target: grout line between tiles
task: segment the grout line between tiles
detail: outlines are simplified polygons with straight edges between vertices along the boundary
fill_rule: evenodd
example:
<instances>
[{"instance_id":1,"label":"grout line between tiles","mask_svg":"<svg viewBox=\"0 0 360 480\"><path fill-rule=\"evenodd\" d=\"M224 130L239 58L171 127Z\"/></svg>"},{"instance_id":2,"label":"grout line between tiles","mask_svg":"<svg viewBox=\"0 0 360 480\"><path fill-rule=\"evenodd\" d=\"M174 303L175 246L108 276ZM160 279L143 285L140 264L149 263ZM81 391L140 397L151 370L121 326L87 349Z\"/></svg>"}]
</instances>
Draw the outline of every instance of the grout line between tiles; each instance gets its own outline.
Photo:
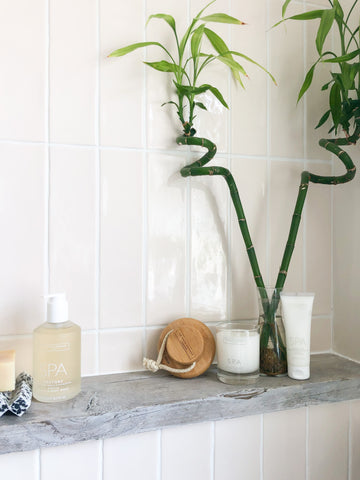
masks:
<instances>
[{"instance_id":1,"label":"grout line between tiles","mask_svg":"<svg viewBox=\"0 0 360 480\"><path fill-rule=\"evenodd\" d=\"M142 203L142 284L142 310L141 312L144 331L142 340L143 344L143 356L147 356L147 341L148 339L146 326L147 324L147 307L148 285L148 240L149 236L148 231L148 189L149 169L147 147L147 73L146 66L144 63L143 68L143 89L142 112L142 141L145 148L142 155L143 168L142 187L142 192L143 196ZM143 23L146 24L147 8L147 1L143 0L142 4L143 12ZM145 42L147 38L146 29L143 29L143 39ZM146 48L143 53L143 60L146 61Z\"/></svg>"},{"instance_id":2,"label":"grout line between tiles","mask_svg":"<svg viewBox=\"0 0 360 480\"><path fill-rule=\"evenodd\" d=\"M260 451L260 480L264 480L264 414L261 414L260 419L260 447L259 445Z\"/></svg>"},{"instance_id":3,"label":"grout line between tiles","mask_svg":"<svg viewBox=\"0 0 360 480\"><path fill-rule=\"evenodd\" d=\"M176 149L140 148L119 146L98 145L91 145L71 144L52 142L38 142L22 141L7 139L0 139L0 144L22 145L31 146L43 146L80 149L91 150L95 150L98 148L102 151L107 151L149 153L160 155L167 155L183 157L184 152ZM305 159L296 157L288 157L264 155L256 155L232 153L231 157L235 159L239 159L259 161L270 160L276 162L283 162L302 163ZM313 158L310 162L317 164L331 165L331 159L319 159ZM226 159L230 152L218 152L217 157Z\"/></svg>"},{"instance_id":4,"label":"grout line between tiles","mask_svg":"<svg viewBox=\"0 0 360 480\"><path fill-rule=\"evenodd\" d=\"M36 451L36 463L35 467L34 478L37 478L37 480L41 480L41 451L42 450L38 449Z\"/></svg>"},{"instance_id":5,"label":"grout line between tiles","mask_svg":"<svg viewBox=\"0 0 360 480\"><path fill-rule=\"evenodd\" d=\"M210 480L215 480L215 421L211 422L211 429L210 436L211 434L210 443Z\"/></svg>"},{"instance_id":6,"label":"grout line between tiles","mask_svg":"<svg viewBox=\"0 0 360 480\"><path fill-rule=\"evenodd\" d=\"M233 290L232 283L232 211L233 213L231 198L227 193L226 232L227 230L227 250L226 263L227 267L226 282L226 318L228 321L232 319L233 308L232 307L232 294ZM232 168L232 153L233 149L232 126L232 121L230 109L227 113L228 125L227 167L231 172ZM232 76L228 73L228 85L229 97L232 102L233 99ZM229 30L229 41L230 49L233 49L232 44L233 40L231 27ZM232 2L229 0L228 5L230 14L232 14Z\"/></svg>"},{"instance_id":7,"label":"grout line between tiles","mask_svg":"<svg viewBox=\"0 0 360 480\"><path fill-rule=\"evenodd\" d=\"M352 402L348 402L349 407L348 426L348 480L351 480L352 472Z\"/></svg>"},{"instance_id":8,"label":"grout line between tiles","mask_svg":"<svg viewBox=\"0 0 360 480\"><path fill-rule=\"evenodd\" d=\"M44 188L44 224L44 281L43 294L48 294L50 286L50 204L50 126L50 0L48 0L45 5L46 11L46 61L45 98L45 140L46 150L45 157ZM45 316L45 309L43 305L43 311Z\"/></svg>"},{"instance_id":9,"label":"grout line between tiles","mask_svg":"<svg viewBox=\"0 0 360 480\"><path fill-rule=\"evenodd\" d=\"M97 334L97 338L95 356L95 366L97 373L100 373L100 337L99 333L100 327L100 317L101 313L100 308L101 284L100 280L101 264L101 167L100 144L100 40L101 30L100 7L100 0L96 0L97 22L97 33L96 46L97 50L96 73L95 108L95 123L94 127L95 131L96 153L95 162L95 203L96 207L95 216L95 263L96 267L95 276L95 321Z\"/></svg>"},{"instance_id":10,"label":"grout line between tiles","mask_svg":"<svg viewBox=\"0 0 360 480\"><path fill-rule=\"evenodd\" d=\"M270 155L271 145L270 112L271 108L270 93L270 79L266 78L266 106L267 110L266 114L267 118L266 125L266 169L266 245L265 278L265 284L270 284L271 266L271 251L270 247L271 241L271 222L270 224L271 216L270 206L271 168L271 159ZM266 67L269 72L271 65L270 58L270 0L267 0L266 7Z\"/></svg>"},{"instance_id":11,"label":"grout line between tiles","mask_svg":"<svg viewBox=\"0 0 360 480\"><path fill-rule=\"evenodd\" d=\"M157 464L157 476L158 480L162 480L162 429L158 430L157 443L158 447Z\"/></svg>"},{"instance_id":12,"label":"grout line between tiles","mask_svg":"<svg viewBox=\"0 0 360 480\"><path fill-rule=\"evenodd\" d=\"M186 231L185 240L185 310L187 317L191 316L191 295L192 273L192 223L191 219L192 203L192 186L191 177L186 178L185 197L185 233ZM192 152L188 147L185 156L187 165L192 162ZM187 0L187 22L189 25L190 21L191 1Z\"/></svg>"},{"instance_id":13,"label":"grout line between tiles","mask_svg":"<svg viewBox=\"0 0 360 480\"><path fill-rule=\"evenodd\" d=\"M100 439L100 444L99 463L99 475L100 479L98 480L105 480L105 454L104 443L104 439Z\"/></svg>"},{"instance_id":14,"label":"grout line between tiles","mask_svg":"<svg viewBox=\"0 0 360 480\"><path fill-rule=\"evenodd\" d=\"M303 249L302 253L303 259L303 272L302 287L304 292L308 291L307 290L307 237L308 207L307 209L308 202L305 202L303 213ZM304 171L306 169L307 147L307 104L308 98L306 94L304 99L303 120L303 152L304 158L303 167ZM305 79L307 67L307 26L305 21L303 27L303 76ZM303 0L303 11L306 12L306 7L305 0Z\"/></svg>"},{"instance_id":15,"label":"grout line between tiles","mask_svg":"<svg viewBox=\"0 0 360 480\"><path fill-rule=\"evenodd\" d=\"M306 434L305 441L305 480L309 480L309 407L306 407L306 415L305 417L306 427L305 436Z\"/></svg>"}]
</instances>

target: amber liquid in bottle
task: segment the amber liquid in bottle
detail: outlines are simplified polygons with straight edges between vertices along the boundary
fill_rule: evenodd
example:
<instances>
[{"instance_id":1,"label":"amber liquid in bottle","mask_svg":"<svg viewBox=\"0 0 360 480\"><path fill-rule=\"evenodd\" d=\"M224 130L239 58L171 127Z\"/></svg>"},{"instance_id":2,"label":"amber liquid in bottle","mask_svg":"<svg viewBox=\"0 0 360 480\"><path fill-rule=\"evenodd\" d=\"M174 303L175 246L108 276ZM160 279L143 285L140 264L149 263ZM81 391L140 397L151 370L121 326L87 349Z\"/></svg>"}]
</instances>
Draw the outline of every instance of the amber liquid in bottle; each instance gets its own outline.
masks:
<instances>
[{"instance_id":1,"label":"amber liquid in bottle","mask_svg":"<svg viewBox=\"0 0 360 480\"><path fill-rule=\"evenodd\" d=\"M80 327L70 321L58 323L45 323L34 330L33 345L34 352L33 359L33 375L34 379L33 390L33 395L36 400L43 402L55 402L64 401L73 398L80 392L81 386L81 331Z\"/></svg>"}]
</instances>

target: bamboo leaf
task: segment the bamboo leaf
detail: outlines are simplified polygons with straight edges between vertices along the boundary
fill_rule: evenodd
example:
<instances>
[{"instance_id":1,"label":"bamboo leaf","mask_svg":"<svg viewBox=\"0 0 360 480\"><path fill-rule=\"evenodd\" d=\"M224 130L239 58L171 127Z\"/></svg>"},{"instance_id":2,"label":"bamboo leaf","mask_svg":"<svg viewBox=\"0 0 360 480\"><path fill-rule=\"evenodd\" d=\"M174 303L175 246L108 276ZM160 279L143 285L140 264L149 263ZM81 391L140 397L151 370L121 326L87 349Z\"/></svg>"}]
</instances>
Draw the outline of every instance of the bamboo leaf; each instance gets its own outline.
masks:
<instances>
[{"instance_id":1,"label":"bamboo leaf","mask_svg":"<svg viewBox=\"0 0 360 480\"><path fill-rule=\"evenodd\" d=\"M259 67L261 69L268 74L274 83L276 85L277 85L276 81L272 74L265 68L260 64L249 57L239 52L233 51L228 52L231 53L233 55L239 56Z\"/></svg>"},{"instance_id":2,"label":"bamboo leaf","mask_svg":"<svg viewBox=\"0 0 360 480\"><path fill-rule=\"evenodd\" d=\"M162 19L167 22L174 32L176 35L176 23L174 17L170 16L172 15L164 14L152 14L154 15L150 15L146 23L146 25L148 24L151 19L156 18Z\"/></svg>"},{"instance_id":3,"label":"bamboo leaf","mask_svg":"<svg viewBox=\"0 0 360 480\"><path fill-rule=\"evenodd\" d=\"M316 40L316 44L317 50L320 56L322 53L322 49L327 36L333 24L335 17L335 10L333 7L332 9L324 10L321 19L319 28L317 33Z\"/></svg>"},{"instance_id":4,"label":"bamboo leaf","mask_svg":"<svg viewBox=\"0 0 360 480\"><path fill-rule=\"evenodd\" d=\"M350 90L352 86L351 73L351 65L348 65L350 64L344 62L344 63L341 64L342 79L343 85L345 90Z\"/></svg>"},{"instance_id":5,"label":"bamboo leaf","mask_svg":"<svg viewBox=\"0 0 360 480\"><path fill-rule=\"evenodd\" d=\"M346 62L351 60L357 56L360 55L360 49L358 49L354 51L345 55L339 56L337 57L324 60L321 61L324 63L339 63Z\"/></svg>"},{"instance_id":6,"label":"bamboo leaf","mask_svg":"<svg viewBox=\"0 0 360 480\"><path fill-rule=\"evenodd\" d=\"M342 24L342 22L344 17L344 13L342 8L341 5L338 0L334 0L335 16L338 22L339 19Z\"/></svg>"},{"instance_id":7,"label":"bamboo leaf","mask_svg":"<svg viewBox=\"0 0 360 480\"><path fill-rule=\"evenodd\" d=\"M199 19L202 14L208 7L214 3L215 3L216 0L213 0L205 6L196 16L196 17L194 18Z\"/></svg>"},{"instance_id":8,"label":"bamboo leaf","mask_svg":"<svg viewBox=\"0 0 360 480\"><path fill-rule=\"evenodd\" d=\"M239 72L240 70L245 76L247 72L233 59L232 55L223 39L217 34L213 31L205 27L204 32L205 34L215 50L219 53L222 58L227 58L231 61L227 65L232 71L235 81L238 81L243 88L243 84L240 77ZM219 57L215 57L224 63L227 63Z\"/></svg>"},{"instance_id":9,"label":"bamboo leaf","mask_svg":"<svg viewBox=\"0 0 360 480\"><path fill-rule=\"evenodd\" d=\"M164 72L178 73L179 72L184 70L177 65L171 63L164 60L161 61L155 62L143 62L147 65L159 71Z\"/></svg>"},{"instance_id":10,"label":"bamboo leaf","mask_svg":"<svg viewBox=\"0 0 360 480\"><path fill-rule=\"evenodd\" d=\"M298 103L302 97L311 85L313 78L314 70L317 64L317 61L309 70L307 73L303 83L300 90L297 101Z\"/></svg>"},{"instance_id":11,"label":"bamboo leaf","mask_svg":"<svg viewBox=\"0 0 360 480\"><path fill-rule=\"evenodd\" d=\"M339 123L341 115L341 100L340 87L338 83L334 83L330 91L330 97L329 97L331 113L335 128L339 125Z\"/></svg>"},{"instance_id":12,"label":"bamboo leaf","mask_svg":"<svg viewBox=\"0 0 360 480\"><path fill-rule=\"evenodd\" d=\"M286 0L283 5L282 8L282 17L285 17L286 11L289 4L291 0Z\"/></svg>"},{"instance_id":13,"label":"bamboo leaf","mask_svg":"<svg viewBox=\"0 0 360 480\"><path fill-rule=\"evenodd\" d=\"M318 123L316 127L314 128L316 129L322 126L328 119L330 115L331 111L330 108L321 118Z\"/></svg>"},{"instance_id":14,"label":"bamboo leaf","mask_svg":"<svg viewBox=\"0 0 360 480\"><path fill-rule=\"evenodd\" d=\"M172 101L167 101L169 102L165 102L160 106L162 107L168 104L170 104L174 105L178 108L179 108L178 104L176 102Z\"/></svg>"},{"instance_id":15,"label":"bamboo leaf","mask_svg":"<svg viewBox=\"0 0 360 480\"><path fill-rule=\"evenodd\" d=\"M153 45L158 46L165 50L164 46L161 44L157 42L141 42L139 43L132 44L130 45L116 50L109 54L109 57L118 57L123 56L137 49Z\"/></svg>"},{"instance_id":16,"label":"bamboo leaf","mask_svg":"<svg viewBox=\"0 0 360 480\"><path fill-rule=\"evenodd\" d=\"M217 14L213 14L203 17L199 19L206 22L210 22L223 23L230 24L245 25L245 23L236 18L223 13L215 13Z\"/></svg>"},{"instance_id":17,"label":"bamboo leaf","mask_svg":"<svg viewBox=\"0 0 360 480\"><path fill-rule=\"evenodd\" d=\"M204 84L198 87L189 86L185 85L178 84L178 83L174 81L174 83L179 93L188 97L193 95L193 96L201 94L207 92L205 91L210 91L220 102L224 107L229 108L227 104L219 90L215 87L212 86L208 84Z\"/></svg>"},{"instance_id":18,"label":"bamboo leaf","mask_svg":"<svg viewBox=\"0 0 360 480\"><path fill-rule=\"evenodd\" d=\"M272 26L272 28L274 28L278 26L282 23L288 20L301 20L299 21L307 20L311 20L321 18L324 11L325 10L312 10L314 11L305 12L301 14L294 15L290 17L284 18Z\"/></svg>"},{"instance_id":19,"label":"bamboo leaf","mask_svg":"<svg viewBox=\"0 0 360 480\"><path fill-rule=\"evenodd\" d=\"M228 109L229 108L225 100L220 92L217 88L210 85L206 85L208 86L208 90L210 90L213 95L217 98L224 107Z\"/></svg>"},{"instance_id":20,"label":"bamboo leaf","mask_svg":"<svg viewBox=\"0 0 360 480\"><path fill-rule=\"evenodd\" d=\"M191 52L193 59L196 59L198 56L201 42L204 31L205 24L202 24L195 30L191 38Z\"/></svg>"},{"instance_id":21,"label":"bamboo leaf","mask_svg":"<svg viewBox=\"0 0 360 480\"><path fill-rule=\"evenodd\" d=\"M225 54L229 52L229 49L223 39L217 34L213 31L205 27L204 32L206 36L215 50L221 55Z\"/></svg>"},{"instance_id":22,"label":"bamboo leaf","mask_svg":"<svg viewBox=\"0 0 360 480\"><path fill-rule=\"evenodd\" d=\"M213 0L205 6L195 17L186 31L182 39L181 40L179 47L179 53L181 57L183 56L185 49L187 43L193 29L202 14L209 6L213 4L216 0Z\"/></svg>"},{"instance_id":23,"label":"bamboo leaf","mask_svg":"<svg viewBox=\"0 0 360 480\"><path fill-rule=\"evenodd\" d=\"M207 110L207 108L203 103L199 102L195 102L195 105L204 110Z\"/></svg>"},{"instance_id":24,"label":"bamboo leaf","mask_svg":"<svg viewBox=\"0 0 360 480\"><path fill-rule=\"evenodd\" d=\"M289 17L286 19L285 20L291 19L294 20L311 20L319 18L322 18L323 12L327 10L314 10L312 11L306 12Z\"/></svg>"},{"instance_id":25,"label":"bamboo leaf","mask_svg":"<svg viewBox=\"0 0 360 480\"><path fill-rule=\"evenodd\" d=\"M323 91L327 90L330 84L332 84L334 80L331 80L331 81L323 85L321 89Z\"/></svg>"},{"instance_id":26,"label":"bamboo leaf","mask_svg":"<svg viewBox=\"0 0 360 480\"><path fill-rule=\"evenodd\" d=\"M234 72L239 72L245 76L248 76L244 68L237 62L233 59L229 57L220 55L215 58L220 61L226 65Z\"/></svg>"}]
</instances>

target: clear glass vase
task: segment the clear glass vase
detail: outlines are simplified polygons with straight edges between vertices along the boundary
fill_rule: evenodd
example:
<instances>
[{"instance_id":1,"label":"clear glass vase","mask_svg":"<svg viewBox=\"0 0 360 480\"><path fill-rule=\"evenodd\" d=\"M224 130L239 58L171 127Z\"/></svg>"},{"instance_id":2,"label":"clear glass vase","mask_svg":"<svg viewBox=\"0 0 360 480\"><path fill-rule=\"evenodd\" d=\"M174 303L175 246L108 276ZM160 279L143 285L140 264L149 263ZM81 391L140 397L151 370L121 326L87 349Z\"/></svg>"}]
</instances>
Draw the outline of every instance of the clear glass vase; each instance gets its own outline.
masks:
<instances>
[{"instance_id":1,"label":"clear glass vase","mask_svg":"<svg viewBox=\"0 0 360 480\"><path fill-rule=\"evenodd\" d=\"M280 297L281 289L265 287L266 288L258 288L259 306L260 340L260 373L271 376L285 375L287 372L287 362L286 347L285 332L282 319Z\"/></svg>"}]
</instances>

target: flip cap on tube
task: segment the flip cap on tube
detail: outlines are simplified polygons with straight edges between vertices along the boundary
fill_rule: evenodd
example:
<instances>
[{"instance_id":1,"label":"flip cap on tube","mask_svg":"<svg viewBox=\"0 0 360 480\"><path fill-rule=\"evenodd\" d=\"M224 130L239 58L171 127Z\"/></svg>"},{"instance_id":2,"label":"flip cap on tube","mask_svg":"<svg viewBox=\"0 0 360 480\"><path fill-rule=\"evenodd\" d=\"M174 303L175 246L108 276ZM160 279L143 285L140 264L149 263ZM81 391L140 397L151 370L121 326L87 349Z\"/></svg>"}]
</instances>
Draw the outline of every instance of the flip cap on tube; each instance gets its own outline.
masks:
<instances>
[{"instance_id":1,"label":"flip cap on tube","mask_svg":"<svg viewBox=\"0 0 360 480\"><path fill-rule=\"evenodd\" d=\"M60 293L56 294L46 295L45 297L47 300L47 322L52 323L60 323L68 321L68 304L65 293Z\"/></svg>"}]
</instances>

